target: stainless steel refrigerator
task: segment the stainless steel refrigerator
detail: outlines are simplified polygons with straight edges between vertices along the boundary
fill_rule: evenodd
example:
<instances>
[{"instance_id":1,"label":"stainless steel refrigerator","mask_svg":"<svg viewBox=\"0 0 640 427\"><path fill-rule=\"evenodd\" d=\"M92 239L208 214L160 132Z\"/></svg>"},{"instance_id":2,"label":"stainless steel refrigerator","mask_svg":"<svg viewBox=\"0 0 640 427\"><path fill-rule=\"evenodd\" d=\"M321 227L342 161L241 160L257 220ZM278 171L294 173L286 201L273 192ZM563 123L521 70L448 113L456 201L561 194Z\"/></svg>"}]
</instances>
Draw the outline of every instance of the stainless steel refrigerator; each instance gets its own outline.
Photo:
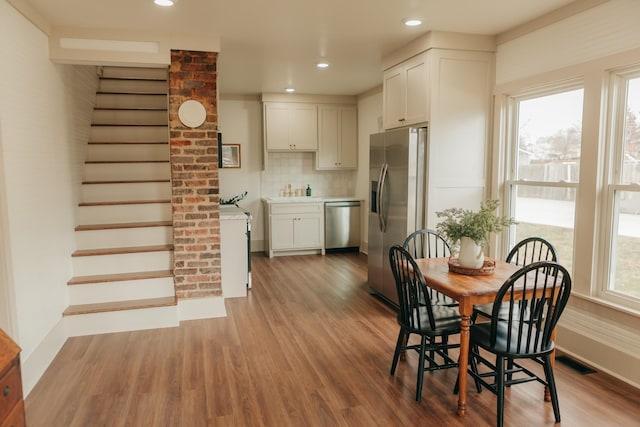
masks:
<instances>
[{"instance_id":1,"label":"stainless steel refrigerator","mask_svg":"<svg viewBox=\"0 0 640 427\"><path fill-rule=\"evenodd\" d=\"M426 168L425 158L427 138L427 128L404 128L370 135L370 194L368 252L368 281L370 289L397 306L398 300L388 257L389 248L395 244L401 244L411 232L424 227L424 199Z\"/></svg>"}]
</instances>

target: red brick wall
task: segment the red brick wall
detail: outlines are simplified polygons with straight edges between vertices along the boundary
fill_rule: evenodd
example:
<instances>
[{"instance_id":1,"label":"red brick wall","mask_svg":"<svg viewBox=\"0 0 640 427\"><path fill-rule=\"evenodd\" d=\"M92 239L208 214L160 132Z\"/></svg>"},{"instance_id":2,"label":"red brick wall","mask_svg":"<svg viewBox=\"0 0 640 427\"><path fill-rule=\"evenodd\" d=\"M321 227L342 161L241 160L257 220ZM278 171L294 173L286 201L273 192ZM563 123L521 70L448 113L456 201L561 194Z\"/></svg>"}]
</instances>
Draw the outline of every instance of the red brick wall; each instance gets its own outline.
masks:
<instances>
[{"instance_id":1,"label":"red brick wall","mask_svg":"<svg viewBox=\"0 0 640 427\"><path fill-rule=\"evenodd\" d=\"M218 161L217 138L217 73L216 69L217 53L175 50L171 54L171 63L169 73L169 97L170 153L172 184L172 208L174 239L174 282L178 299L218 296L222 294L221 282ZM184 126L178 118L178 108L186 100L196 100L203 104L207 112L205 123L194 129Z\"/></svg>"}]
</instances>

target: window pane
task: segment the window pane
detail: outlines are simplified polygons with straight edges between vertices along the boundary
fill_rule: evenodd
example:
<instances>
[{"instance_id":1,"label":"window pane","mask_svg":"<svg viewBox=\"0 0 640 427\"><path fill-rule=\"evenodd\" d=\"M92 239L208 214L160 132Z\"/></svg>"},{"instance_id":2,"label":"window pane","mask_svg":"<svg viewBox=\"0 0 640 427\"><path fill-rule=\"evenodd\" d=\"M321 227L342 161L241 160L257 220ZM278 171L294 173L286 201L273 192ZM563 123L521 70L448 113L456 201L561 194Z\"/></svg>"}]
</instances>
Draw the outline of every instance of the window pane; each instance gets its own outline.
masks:
<instances>
[{"instance_id":1,"label":"window pane","mask_svg":"<svg viewBox=\"0 0 640 427\"><path fill-rule=\"evenodd\" d=\"M572 271L572 265L574 234L575 206L575 188L557 188L534 186L516 186L514 205L515 209L514 219L518 222L512 240L512 244L528 237L542 237L551 243L556 249L558 256L558 261L570 271Z\"/></svg>"},{"instance_id":2,"label":"window pane","mask_svg":"<svg viewBox=\"0 0 640 427\"><path fill-rule=\"evenodd\" d=\"M615 195L615 213L617 228L613 233L613 243L612 264L614 268L610 282L610 289L625 293L635 297L640 297L640 256L640 192L618 191Z\"/></svg>"},{"instance_id":3,"label":"window pane","mask_svg":"<svg viewBox=\"0 0 640 427\"><path fill-rule=\"evenodd\" d=\"M622 184L640 183L640 78L636 78L628 81L626 101L626 110L624 132L624 147L623 170L621 181Z\"/></svg>"},{"instance_id":4,"label":"window pane","mask_svg":"<svg viewBox=\"0 0 640 427\"><path fill-rule=\"evenodd\" d=\"M579 172L583 100L583 90L579 89L520 101L518 105L518 132L517 179L553 182L568 181L577 183Z\"/></svg>"}]
</instances>

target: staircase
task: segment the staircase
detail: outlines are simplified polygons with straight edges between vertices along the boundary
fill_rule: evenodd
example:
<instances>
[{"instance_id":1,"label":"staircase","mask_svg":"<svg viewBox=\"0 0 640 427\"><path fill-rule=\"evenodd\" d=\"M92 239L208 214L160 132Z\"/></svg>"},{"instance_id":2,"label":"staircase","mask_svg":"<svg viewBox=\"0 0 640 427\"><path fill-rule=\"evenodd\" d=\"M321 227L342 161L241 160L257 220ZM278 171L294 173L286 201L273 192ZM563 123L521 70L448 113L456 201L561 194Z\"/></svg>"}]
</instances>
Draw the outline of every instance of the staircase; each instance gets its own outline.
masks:
<instances>
[{"instance_id":1,"label":"staircase","mask_svg":"<svg viewBox=\"0 0 640 427\"><path fill-rule=\"evenodd\" d=\"M169 162L167 98L168 86L166 69L103 67L96 99L82 185L82 200L78 209L78 225L75 230L78 249L72 254L73 276L68 283L70 305L64 312L67 334L71 336L174 326L178 325L172 266L172 240L170 166Z\"/></svg>"}]
</instances>

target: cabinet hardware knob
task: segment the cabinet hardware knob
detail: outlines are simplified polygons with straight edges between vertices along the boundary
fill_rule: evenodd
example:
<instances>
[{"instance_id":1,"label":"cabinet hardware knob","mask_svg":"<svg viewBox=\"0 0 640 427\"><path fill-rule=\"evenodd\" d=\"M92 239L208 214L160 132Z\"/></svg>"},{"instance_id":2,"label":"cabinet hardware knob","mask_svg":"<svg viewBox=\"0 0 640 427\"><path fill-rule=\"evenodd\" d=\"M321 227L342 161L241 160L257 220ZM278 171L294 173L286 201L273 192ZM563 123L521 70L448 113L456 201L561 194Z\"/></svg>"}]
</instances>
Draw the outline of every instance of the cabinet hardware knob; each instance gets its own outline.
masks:
<instances>
[{"instance_id":1,"label":"cabinet hardware knob","mask_svg":"<svg viewBox=\"0 0 640 427\"><path fill-rule=\"evenodd\" d=\"M6 385L3 392L4 397L5 397L9 396L10 392L10 386L8 385Z\"/></svg>"}]
</instances>

